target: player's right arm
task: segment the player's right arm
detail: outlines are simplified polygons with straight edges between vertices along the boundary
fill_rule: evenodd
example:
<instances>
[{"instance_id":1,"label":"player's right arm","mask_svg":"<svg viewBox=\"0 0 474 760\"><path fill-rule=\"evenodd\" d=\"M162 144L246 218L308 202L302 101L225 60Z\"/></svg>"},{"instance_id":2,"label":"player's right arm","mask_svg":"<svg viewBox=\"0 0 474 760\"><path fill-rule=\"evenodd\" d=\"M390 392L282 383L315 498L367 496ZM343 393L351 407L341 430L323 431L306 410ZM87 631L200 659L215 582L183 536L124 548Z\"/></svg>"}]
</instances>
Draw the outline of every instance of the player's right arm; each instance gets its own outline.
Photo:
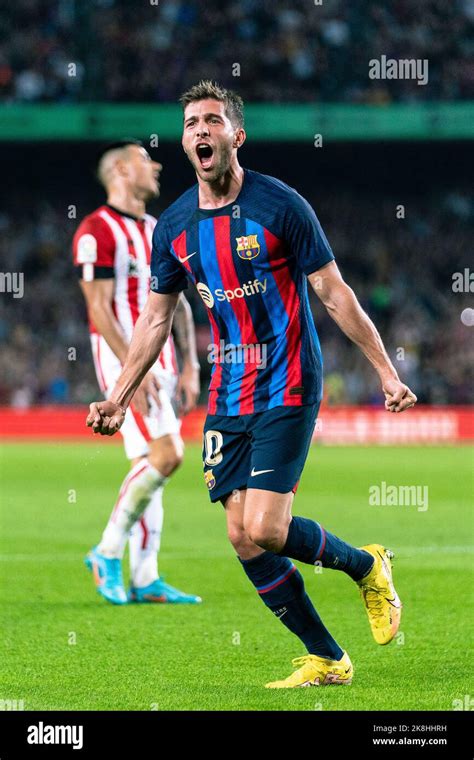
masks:
<instances>
[{"instance_id":1,"label":"player's right arm","mask_svg":"<svg viewBox=\"0 0 474 760\"><path fill-rule=\"evenodd\" d=\"M119 323L116 318L112 307L115 284L115 279L102 279L87 281L81 278L80 286L85 298L89 316L98 332L106 341L108 345L123 365L127 355L129 345L126 340ZM158 380L152 372L144 378L134 397L134 406L140 414L146 416L149 412L149 396L153 399L160 408L161 404L159 393L160 388Z\"/></svg>"},{"instance_id":2,"label":"player's right arm","mask_svg":"<svg viewBox=\"0 0 474 760\"><path fill-rule=\"evenodd\" d=\"M136 323L131 342L121 374L108 401L93 402L90 406L90 412L87 419L87 425L91 427L95 433L99 433L103 435L113 435L121 426L124 420L126 411L137 389L145 376L158 357L170 333L174 313L180 293L161 294L150 291L147 302Z\"/></svg>"},{"instance_id":3,"label":"player's right arm","mask_svg":"<svg viewBox=\"0 0 474 760\"><path fill-rule=\"evenodd\" d=\"M187 287L187 278L185 272L171 253L172 242L165 222L160 218L154 230L151 264L151 289L146 304L135 325L133 336L121 374L108 400L91 404L87 424L97 433L104 435L113 435L122 425L128 405L142 380L157 358L170 334L174 314L181 291Z\"/></svg>"},{"instance_id":4,"label":"player's right arm","mask_svg":"<svg viewBox=\"0 0 474 760\"><path fill-rule=\"evenodd\" d=\"M87 281L80 279L80 286L86 301L87 310L90 317L100 335L102 335L113 352L123 365L128 349L128 345L120 326L114 314L112 306L115 283L114 279L102 279Z\"/></svg>"},{"instance_id":5,"label":"player's right arm","mask_svg":"<svg viewBox=\"0 0 474 760\"><path fill-rule=\"evenodd\" d=\"M114 313L113 306L115 283L115 270L114 265L116 244L110 228L99 215L90 215L82 221L74 237L73 246L73 255L81 289L85 298L88 314L96 329L123 365L128 351L128 342ZM159 384L157 379L151 372L144 380L134 399L134 405L140 414L147 415L149 411L149 396L160 406Z\"/></svg>"},{"instance_id":6,"label":"player's right arm","mask_svg":"<svg viewBox=\"0 0 474 760\"><path fill-rule=\"evenodd\" d=\"M73 246L73 258L81 289L85 299L88 315L99 334L103 336L110 348L122 364L125 359L128 348L127 342L120 325L114 314L113 307L115 284L115 266L116 244L112 231L102 217L97 214L92 214L84 218L74 235Z\"/></svg>"}]
</instances>

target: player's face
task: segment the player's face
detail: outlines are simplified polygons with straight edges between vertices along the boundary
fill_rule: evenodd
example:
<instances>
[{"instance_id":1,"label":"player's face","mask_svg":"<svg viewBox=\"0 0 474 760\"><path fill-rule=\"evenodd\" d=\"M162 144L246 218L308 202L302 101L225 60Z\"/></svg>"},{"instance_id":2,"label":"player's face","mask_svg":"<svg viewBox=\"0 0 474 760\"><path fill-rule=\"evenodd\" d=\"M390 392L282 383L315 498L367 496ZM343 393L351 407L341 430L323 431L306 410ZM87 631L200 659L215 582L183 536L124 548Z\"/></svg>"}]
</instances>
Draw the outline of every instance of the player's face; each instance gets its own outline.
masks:
<instances>
[{"instance_id":1,"label":"player's face","mask_svg":"<svg viewBox=\"0 0 474 760\"><path fill-rule=\"evenodd\" d=\"M145 148L133 145L128 147L127 163L128 175L130 183L145 201L158 196L160 188L159 177L162 169L162 165L152 160Z\"/></svg>"},{"instance_id":2,"label":"player's face","mask_svg":"<svg viewBox=\"0 0 474 760\"><path fill-rule=\"evenodd\" d=\"M182 145L199 178L207 182L212 182L220 178L228 171L233 153L241 144L245 135L244 130L234 127L225 113L225 104L213 99L206 99L188 104L185 110L183 132Z\"/></svg>"}]
</instances>

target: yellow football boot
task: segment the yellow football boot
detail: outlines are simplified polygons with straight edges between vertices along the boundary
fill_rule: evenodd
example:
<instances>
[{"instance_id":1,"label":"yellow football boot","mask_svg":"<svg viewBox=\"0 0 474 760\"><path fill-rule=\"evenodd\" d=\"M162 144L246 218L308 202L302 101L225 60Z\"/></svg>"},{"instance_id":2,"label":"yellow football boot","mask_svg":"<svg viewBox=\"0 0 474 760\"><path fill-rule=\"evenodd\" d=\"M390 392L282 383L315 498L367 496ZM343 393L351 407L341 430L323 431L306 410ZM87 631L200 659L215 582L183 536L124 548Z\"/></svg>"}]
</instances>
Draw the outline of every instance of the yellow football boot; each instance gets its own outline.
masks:
<instances>
[{"instance_id":1,"label":"yellow football boot","mask_svg":"<svg viewBox=\"0 0 474 760\"><path fill-rule=\"evenodd\" d=\"M311 654L296 658L292 660L293 666L298 668L294 673L284 680L267 683L265 688L289 688L315 686L349 684L351 683L353 675L353 667L348 655L345 651L342 658L338 661L328 659Z\"/></svg>"},{"instance_id":2,"label":"yellow football boot","mask_svg":"<svg viewBox=\"0 0 474 760\"><path fill-rule=\"evenodd\" d=\"M357 582L360 588L361 596L366 609L374 639L379 645L386 645L393 639L399 629L402 605L393 585L391 560L394 555L391 551L378 544L371 544L360 548L373 556L375 560L373 568L364 578Z\"/></svg>"}]
</instances>

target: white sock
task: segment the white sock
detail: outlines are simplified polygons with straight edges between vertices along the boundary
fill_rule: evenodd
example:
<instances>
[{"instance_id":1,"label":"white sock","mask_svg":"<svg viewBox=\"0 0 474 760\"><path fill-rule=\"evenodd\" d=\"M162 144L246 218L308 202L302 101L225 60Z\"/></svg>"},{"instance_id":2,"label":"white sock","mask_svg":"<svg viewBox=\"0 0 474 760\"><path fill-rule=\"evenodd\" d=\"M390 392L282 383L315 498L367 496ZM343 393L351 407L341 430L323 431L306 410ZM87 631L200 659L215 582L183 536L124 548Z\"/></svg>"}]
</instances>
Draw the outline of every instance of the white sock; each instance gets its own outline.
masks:
<instances>
[{"instance_id":1,"label":"white sock","mask_svg":"<svg viewBox=\"0 0 474 760\"><path fill-rule=\"evenodd\" d=\"M163 485L154 491L154 493L140 520L136 522L132 528L129 538L129 547L131 584L135 587L141 588L147 586L159 577L158 568L158 554L160 546L164 512L162 503Z\"/></svg>"},{"instance_id":2,"label":"white sock","mask_svg":"<svg viewBox=\"0 0 474 760\"><path fill-rule=\"evenodd\" d=\"M129 533L132 527L141 516L148 505L156 489L163 485L168 480L144 458L134 466L123 481L115 506L98 547L98 552L109 558L122 558Z\"/></svg>"}]
</instances>

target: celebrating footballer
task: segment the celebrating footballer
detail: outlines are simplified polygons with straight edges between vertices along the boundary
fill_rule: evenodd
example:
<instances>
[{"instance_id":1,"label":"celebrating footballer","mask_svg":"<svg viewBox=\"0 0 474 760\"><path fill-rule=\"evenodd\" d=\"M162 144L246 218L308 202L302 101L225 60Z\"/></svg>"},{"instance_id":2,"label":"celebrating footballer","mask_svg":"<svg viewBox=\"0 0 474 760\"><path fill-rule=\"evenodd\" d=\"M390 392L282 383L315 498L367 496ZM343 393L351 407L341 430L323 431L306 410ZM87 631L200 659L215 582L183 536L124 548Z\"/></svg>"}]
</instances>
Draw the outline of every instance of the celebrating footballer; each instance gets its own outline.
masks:
<instances>
[{"instance_id":1,"label":"celebrating footballer","mask_svg":"<svg viewBox=\"0 0 474 760\"><path fill-rule=\"evenodd\" d=\"M203 438L204 477L211 500L225 507L228 537L249 580L264 603L299 640L307 653L293 660L294 670L289 676L266 684L268 688L290 688L312 685L351 684L354 669L345 644L336 641L315 609L293 560L346 573L359 590L376 644L387 645L398 631L402 606L392 580L392 551L375 542L356 549L312 519L292 516L292 505L311 442L322 396L322 355L308 300L308 284L343 332L359 347L378 375L387 413L401 413L414 406L418 398L399 378L376 329L338 269L331 247L311 206L299 193L278 179L240 167L237 153L245 140L243 102L238 95L210 81L202 81L183 94L183 148L196 173L197 183L177 199L160 217L154 230L151 263L151 291L136 324L122 371L106 400L91 404L87 423L96 434L114 435L126 422L131 402L168 341L176 309L189 282L195 285L207 310L214 346L261 346L266 350L243 353L243 361L225 362L222 347L217 354L210 383L208 411Z\"/></svg>"}]
</instances>

